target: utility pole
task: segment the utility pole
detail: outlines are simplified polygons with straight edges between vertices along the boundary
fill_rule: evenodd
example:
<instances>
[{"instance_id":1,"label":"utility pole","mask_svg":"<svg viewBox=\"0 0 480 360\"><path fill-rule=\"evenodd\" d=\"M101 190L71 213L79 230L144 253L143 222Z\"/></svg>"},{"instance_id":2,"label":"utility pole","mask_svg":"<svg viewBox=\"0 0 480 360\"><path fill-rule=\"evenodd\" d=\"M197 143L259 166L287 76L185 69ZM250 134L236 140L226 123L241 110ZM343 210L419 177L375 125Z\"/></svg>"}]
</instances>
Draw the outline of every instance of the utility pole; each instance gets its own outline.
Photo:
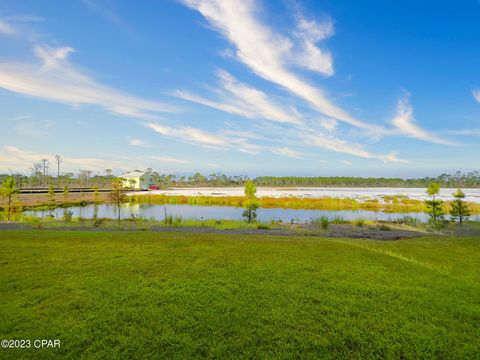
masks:
<instances>
[{"instance_id":1,"label":"utility pole","mask_svg":"<svg viewBox=\"0 0 480 360\"><path fill-rule=\"evenodd\" d=\"M63 160L60 155L56 154L58 155L55 155L56 163L57 161L57 187L59 187L59 182L60 168L60 164Z\"/></svg>"}]
</instances>

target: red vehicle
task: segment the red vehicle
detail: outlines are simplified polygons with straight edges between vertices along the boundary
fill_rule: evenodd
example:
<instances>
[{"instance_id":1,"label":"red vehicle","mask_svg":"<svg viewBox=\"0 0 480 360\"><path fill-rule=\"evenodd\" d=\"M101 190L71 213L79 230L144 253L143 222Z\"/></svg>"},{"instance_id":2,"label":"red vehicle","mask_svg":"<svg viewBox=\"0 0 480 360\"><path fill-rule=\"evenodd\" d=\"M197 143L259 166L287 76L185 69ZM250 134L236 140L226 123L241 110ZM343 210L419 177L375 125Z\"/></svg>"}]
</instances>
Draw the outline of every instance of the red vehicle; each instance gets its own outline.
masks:
<instances>
[{"instance_id":1,"label":"red vehicle","mask_svg":"<svg viewBox=\"0 0 480 360\"><path fill-rule=\"evenodd\" d=\"M158 190L161 188L157 185L150 185L148 188L148 190Z\"/></svg>"}]
</instances>

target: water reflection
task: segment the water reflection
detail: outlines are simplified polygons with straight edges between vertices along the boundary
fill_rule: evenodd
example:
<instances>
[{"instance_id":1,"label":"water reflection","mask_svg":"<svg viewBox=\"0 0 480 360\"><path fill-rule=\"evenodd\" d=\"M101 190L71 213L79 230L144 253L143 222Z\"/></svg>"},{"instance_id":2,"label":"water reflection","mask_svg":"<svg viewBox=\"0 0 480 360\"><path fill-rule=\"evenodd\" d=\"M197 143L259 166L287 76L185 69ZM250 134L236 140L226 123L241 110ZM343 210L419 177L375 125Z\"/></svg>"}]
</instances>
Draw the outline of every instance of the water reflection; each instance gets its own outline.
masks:
<instances>
[{"instance_id":1,"label":"water reflection","mask_svg":"<svg viewBox=\"0 0 480 360\"><path fill-rule=\"evenodd\" d=\"M131 218L131 217L162 220L166 215L180 216L184 218L209 219L242 219L242 208L225 206L206 206L174 205L170 204L164 205L157 205L132 203L126 203L121 206L121 218ZM428 216L423 213L390 213L361 210L344 210L338 211L276 208L260 208L257 212L258 216L257 219L261 221L281 220L285 222L295 221L296 222L302 222L309 221L313 218L324 216L330 219L340 217L346 220L364 219L377 220L393 220L409 216L424 221L428 220ZM78 206L67 208L58 208L50 210L34 211L26 211L25 214L41 217L48 217L63 218L66 212L71 212L73 217L94 218L118 218L117 207L111 204L92 204L82 207ZM480 216L476 215L470 219L480 220Z\"/></svg>"}]
</instances>

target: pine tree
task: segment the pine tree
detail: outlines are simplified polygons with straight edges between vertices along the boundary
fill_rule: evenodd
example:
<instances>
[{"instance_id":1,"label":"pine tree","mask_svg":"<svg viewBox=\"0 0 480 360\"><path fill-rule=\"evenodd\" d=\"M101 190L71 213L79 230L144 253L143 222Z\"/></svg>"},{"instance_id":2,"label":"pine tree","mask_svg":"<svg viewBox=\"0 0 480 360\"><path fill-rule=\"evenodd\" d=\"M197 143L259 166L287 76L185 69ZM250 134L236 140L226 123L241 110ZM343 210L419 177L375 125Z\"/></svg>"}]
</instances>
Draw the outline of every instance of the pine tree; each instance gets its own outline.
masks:
<instances>
[{"instance_id":1,"label":"pine tree","mask_svg":"<svg viewBox=\"0 0 480 360\"><path fill-rule=\"evenodd\" d=\"M55 189L53 185L50 185L48 191L48 196L50 200L50 204L53 205L55 202Z\"/></svg>"},{"instance_id":2,"label":"pine tree","mask_svg":"<svg viewBox=\"0 0 480 360\"><path fill-rule=\"evenodd\" d=\"M255 184L250 180L246 183L244 191L246 198L243 204L243 206L245 209L242 215L246 218L248 223L251 223L256 217L256 211L259 206L255 195L257 190Z\"/></svg>"},{"instance_id":3,"label":"pine tree","mask_svg":"<svg viewBox=\"0 0 480 360\"><path fill-rule=\"evenodd\" d=\"M443 220L445 214L443 210L443 200L437 200L435 196L439 194L440 186L436 183L430 183L427 189L427 194L433 198L430 200L426 200L425 203L427 207L427 212L435 225L439 220Z\"/></svg>"},{"instance_id":4,"label":"pine tree","mask_svg":"<svg viewBox=\"0 0 480 360\"><path fill-rule=\"evenodd\" d=\"M459 187L453 195L455 199L452 201L451 206L450 214L453 221L456 221L458 218L458 221L461 225L471 214L468 205L464 200L465 195Z\"/></svg>"}]
</instances>

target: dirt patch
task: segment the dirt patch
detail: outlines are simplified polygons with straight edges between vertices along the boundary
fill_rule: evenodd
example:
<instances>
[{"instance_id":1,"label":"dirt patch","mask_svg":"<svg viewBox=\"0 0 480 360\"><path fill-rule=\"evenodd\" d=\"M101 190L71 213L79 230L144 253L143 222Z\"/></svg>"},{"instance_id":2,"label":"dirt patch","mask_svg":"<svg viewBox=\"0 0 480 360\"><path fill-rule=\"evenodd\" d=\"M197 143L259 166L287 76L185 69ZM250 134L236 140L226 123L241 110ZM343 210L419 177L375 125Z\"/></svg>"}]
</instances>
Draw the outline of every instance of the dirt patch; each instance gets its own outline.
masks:
<instances>
[{"instance_id":1,"label":"dirt patch","mask_svg":"<svg viewBox=\"0 0 480 360\"><path fill-rule=\"evenodd\" d=\"M348 224L332 224L326 232L328 237L357 238L362 238L382 240L396 240L425 236L426 234L422 232L402 229L387 229L388 227L381 228L377 226L365 226L359 227Z\"/></svg>"},{"instance_id":2,"label":"dirt patch","mask_svg":"<svg viewBox=\"0 0 480 360\"><path fill-rule=\"evenodd\" d=\"M161 232L209 233L222 234L258 235L297 236L328 237L351 238L360 238L382 240L397 240L418 237L426 235L425 233L421 232L406 230L383 230L379 228L367 226L363 227L356 227L349 224L337 224L331 225L327 231L313 229L307 225L303 225L292 228L252 229L220 229L208 227L169 227L155 226L148 228L127 228L123 229L113 228L97 228L90 226L57 226L53 228L48 226L41 226L14 222L8 223L4 222L0 224L0 230L51 230L74 231L129 231L142 232L146 231Z\"/></svg>"}]
</instances>

